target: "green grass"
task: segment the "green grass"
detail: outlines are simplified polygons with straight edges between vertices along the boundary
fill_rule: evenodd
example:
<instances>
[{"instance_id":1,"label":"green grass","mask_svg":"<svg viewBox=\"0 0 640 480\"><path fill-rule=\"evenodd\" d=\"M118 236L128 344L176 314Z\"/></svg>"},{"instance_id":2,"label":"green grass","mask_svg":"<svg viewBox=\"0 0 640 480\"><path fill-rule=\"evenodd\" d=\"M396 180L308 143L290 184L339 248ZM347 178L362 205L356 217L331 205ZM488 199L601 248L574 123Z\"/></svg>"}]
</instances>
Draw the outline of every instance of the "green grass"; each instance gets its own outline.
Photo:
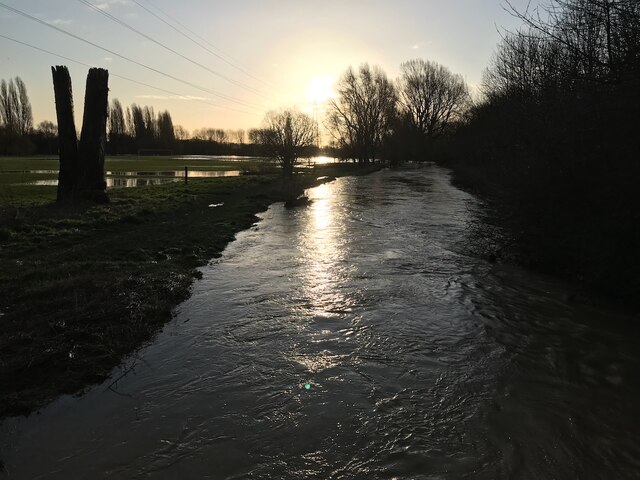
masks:
<instances>
[{"instance_id":1,"label":"green grass","mask_svg":"<svg viewBox=\"0 0 640 480\"><path fill-rule=\"evenodd\" d=\"M44 170L57 171L59 166L58 157L34 156L28 157L0 157L0 206L23 207L46 203L55 199L56 191L55 187L49 186L28 185L37 180L57 180L57 173L30 173L31 171ZM240 161L210 160L187 160L158 156L129 156L108 156L105 160L105 170L112 172L134 172L126 175L136 177L135 172L147 172L182 171L186 165L191 171L240 171L253 174L272 173L276 171L274 165L261 159L251 158Z\"/></svg>"},{"instance_id":2,"label":"green grass","mask_svg":"<svg viewBox=\"0 0 640 480\"><path fill-rule=\"evenodd\" d=\"M211 170L237 170L239 165L262 165L266 161L256 158L250 158L240 161L233 161L218 159L179 159L174 156L148 156L123 155L119 156L106 156L105 161L105 170L132 171L151 171L180 170L187 166L194 169ZM57 156L25 156L21 157L5 156L0 156L0 172L11 170L58 170L59 162Z\"/></svg>"}]
</instances>

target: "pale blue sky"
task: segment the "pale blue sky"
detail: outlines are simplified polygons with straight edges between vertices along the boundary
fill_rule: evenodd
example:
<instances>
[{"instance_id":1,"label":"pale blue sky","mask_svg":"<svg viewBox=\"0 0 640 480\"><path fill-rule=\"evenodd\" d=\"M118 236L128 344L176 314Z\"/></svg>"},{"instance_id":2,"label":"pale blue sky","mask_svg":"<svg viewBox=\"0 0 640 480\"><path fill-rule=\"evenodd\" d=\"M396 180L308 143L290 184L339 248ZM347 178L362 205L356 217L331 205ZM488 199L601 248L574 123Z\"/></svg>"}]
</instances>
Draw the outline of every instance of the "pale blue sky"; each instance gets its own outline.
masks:
<instances>
[{"instance_id":1,"label":"pale blue sky","mask_svg":"<svg viewBox=\"0 0 640 480\"><path fill-rule=\"evenodd\" d=\"M381 66L391 78L397 78L400 62L415 58L434 60L463 75L472 86L478 84L499 39L496 27L516 28L520 23L502 9L503 2L490 0L327 0L313 2L302 0L180 0L85 0L183 55L232 80L228 81L176 55L92 10L79 0L0 0L3 3L139 62L207 90L203 91L135 65L0 7L0 35L4 35L109 71L171 92L163 92L114 77L110 80L110 96L127 105L133 103L152 105L157 110L169 109L175 122L191 130L202 127L247 128L258 126L265 112L273 108L294 106L310 112L322 110L323 90L349 66L367 62ZM74 84L77 117L81 117L82 99L87 68L0 38L0 79L19 75L26 83L33 107L35 122L55 119L50 66L63 63L70 67ZM177 20L205 39L207 49L225 52L227 59L243 71L222 61L175 31L143 9L141 5L163 16L154 6L170 15L164 19L170 23ZM513 0L512 4L523 9L528 0Z\"/></svg>"}]
</instances>

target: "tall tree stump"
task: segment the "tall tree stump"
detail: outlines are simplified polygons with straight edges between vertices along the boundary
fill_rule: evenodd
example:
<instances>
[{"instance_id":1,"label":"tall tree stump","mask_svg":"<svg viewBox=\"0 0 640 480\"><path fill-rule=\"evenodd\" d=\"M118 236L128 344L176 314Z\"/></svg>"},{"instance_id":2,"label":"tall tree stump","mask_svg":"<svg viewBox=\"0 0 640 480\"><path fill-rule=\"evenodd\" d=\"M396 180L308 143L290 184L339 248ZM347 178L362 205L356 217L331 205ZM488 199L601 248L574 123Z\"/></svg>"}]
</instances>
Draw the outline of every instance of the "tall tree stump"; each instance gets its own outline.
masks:
<instances>
[{"instance_id":1,"label":"tall tree stump","mask_svg":"<svg viewBox=\"0 0 640 480\"><path fill-rule=\"evenodd\" d=\"M106 127L108 112L108 71L100 68L90 68L87 78L82 131L78 149L80 178L77 187L77 195L83 199L88 199L99 202L109 202L106 190L104 165L106 142Z\"/></svg>"},{"instance_id":2,"label":"tall tree stump","mask_svg":"<svg viewBox=\"0 0 640 480\"><path fill-rule=\"evenodd\" d=\"M71 79L67 67L63 66L51 67L53 79L58 128L59 156L59 169L57 195L57 202L72 198L78 178L78 143L74 115Z\"/></svg>"}]
</instances>

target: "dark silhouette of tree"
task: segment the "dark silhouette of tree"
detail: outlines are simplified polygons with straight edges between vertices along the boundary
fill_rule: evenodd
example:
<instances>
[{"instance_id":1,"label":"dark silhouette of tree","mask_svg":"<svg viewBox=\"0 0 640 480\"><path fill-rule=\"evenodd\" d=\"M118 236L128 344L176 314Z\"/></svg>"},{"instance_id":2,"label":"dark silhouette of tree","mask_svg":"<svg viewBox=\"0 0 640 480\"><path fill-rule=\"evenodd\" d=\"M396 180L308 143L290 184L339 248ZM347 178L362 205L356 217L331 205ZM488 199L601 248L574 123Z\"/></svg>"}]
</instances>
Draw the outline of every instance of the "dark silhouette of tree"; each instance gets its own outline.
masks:
<instances>
[{"instance_id":1,"label":"dark silhouette of tree","mask_svg":"<svg viewBox=\"0 0 640 480\"><path fill-rule=\"evenodd\" d=\"M563 59L563 49L559 43L536 32L519 32L505 34L488 68L483 75L483 91L489 100L493 100L501 97L539 99L541 95L570 85L564 85L565 81L562 72L566 65Z\"/></svg>"},{"instance_id":2,"label":"dark silhouette of tree","mask_svg":"<svg viewBox=\"0 0 640 480\"><path fill-rule=\"evenodd\" d=\"M227 132L224 131L226 130L220 129L215 129L213 132L213 141L217 142L218 143L225 143L228 141Z\"/></svg>"},{"instance_id":3,"label":"dark silhouette of tree","mask_svg":"<svg viewBox=\"0 0 640 480\"><path fill-rule=\"evenodd\" d=\"M130 105L131 123L134 137L139 148L141 148L145 141L147 137L147 133L143 108L135 104Z\"/></svg>"},{"instance_id":4,"label":"dark silhouette of tree","mask_svg":"<svg viewBox=\"0 0 640 480\"><path fill-rule=\"evenodd\" d=\"M558 45L563 56L565 75L588 78L592 81L609 81L620 78L620 75L631 70L637 71L640 57L640 4L637 0L551 0L549 5L540 10L520 12L507 1L509 7L512 13L523 21L531 30L545 39Z\"/></svg>"},{"instance_id":5,"label":"dark silhouette of tree","mask_svg":"<svg viewBox=\"0 0 640 480\"><path fill-rule=\"evenodd\" d=\"M265 146L270 156L274 157L280 163L284 176L291 176L298 160L309 148L314 146L317 138L318 130L316 122L308 115L295 110L285 110L277 112L273 111L267 113L263 122L263 127L258 133L259 142Z\"/></svg>"},{"instance_id":6,"label":"dark silhouette of tree","mask_svg":"<svg viewBox=\"0 0 640 480\"><path fill-rule=\"evenodd\" d=\"M31 105L28 96L26 86L20 77L16 77L6 82L3 78L0 82L0 123L11 132L18 135L26 135L30 133L33 128L33 118Z\"/></svg>"},{"instance_id":7,"label":"dark silhouette of tree","mask_svg":"<svg viewBox=\"0 0 640 480\"><path fill-rule=\"evenodd\" d=\"M512 12L525 22L522 30L505 33L483 78L484 101L473 107L469 120L459 130L450 152L459 175L464 181L499 198L504 208L510 210L513 237L522 250L520 254L544 270L581 278L588 287L620 297L637 298L640 285L637 274L640 262L637 246L640 242L640 189L640 145L637 141L637 119L640 115L640 3L636 0L549 0L549 4L537 11Z\"/></svg>"},{"instance_id":8,"label":"dark silhouette of tree","mask_svg":"<svg viewBox=\"0 0 640 480\"><path fill-rule=\"evenodd\" d=\"M172 149L175 143L175 132L172 119L170 113L166 110L159 113L158 116L157 125L158 141L161 146L166 149Z\"/></svg>"},{"instance_id":9,"label":"dark silhouette of tree","mask_svg":"<svg viewBox=\"0 0 640 480\"><path fill-rule=\"evenodd\" d=\"M120 102L117 98L112 100L108 120L109 143L113 154L117 154L124 153L125 149L126 149L125 144L127 134L127 130L124 111Z\"/></svg>"},{"instance_id":10,"label":"dark silhouette of tree","mask_svg":"<svg viewBox=\"0 0 640 480\"><path fill-rule=\"evenodd\" d=\"M361 163L367 163L375 159L385 138L390 132L396 114L397 98L396 90L383 71L377 66L371 67L367 64L362 64L356 73L351 66L339 80L336 87L337 97L329 102L327 125L331 134L347 158L354 159Z\"/></svg>"},{"instance_id":11,"label":"dark silhouette of tree","mask_svg":"<svg viewBox=\"0 0 640 480\"><path fill-rule=\"evenodd\" d=\"M255 145L260 143L260 129L254 128L253 128L249 130L247 135L249 142L250 143Z\"/></svg>"},{"instance_id":12,"label":"dark silhouette of tree","mask_svg":"<svg viewBox=\"0 0 640 480\"><path fill-rule=\"evenodd\" d=\"M447 68L434 62L417 59L402 63L398 89L402 112L413 130L425 137L435 138L444 134L452 122L461 118L470 103L470 97L467 85L461 75L454 74Z\"/></svg>"},{"instance_id":13,"label":"dark silhouette of tree","mask_svg":"<svg viewBox=\"0 0 640 480\"><path fill-rule=\"evenodd\" d=\"M39 134L46 138L53 138L57 137L58 131L56 124L50 121L45 120L41 122L37 125L36 130Z\"/></svg>"},{"instance_id":14,"label":"dark silhouette of tree","mask_svg":"<svg viewBox=\"0 0 640 480\"><path fill-rule=\"evenodd\" d=\"M60 167L59 171L57 200L82 199L108 203L104 166L106 143L106 128L109 109L108 96L108 71L100 68L91 68L87 76L82 130L79 143L77 139L74 117L71 79L67 68L63 66L55 66L52 70L58 125Z\"/></svg>"},{"instance_id":15,"label":"dark silhouette of tree","mask_svg":"<svg viewBox=\"0 0 640 480\"><path fill-rule=\"evenodd\" d=\"M133 127L135 142L138 149L148 149L154 147L158 135L157 132L157 124L153 108L148 106L140 106L136 104L132 104L130 108L131 116L131 123Z\"/></svg>"},{"instance_id":16,"label":"dark silhouette of tree","mask_svg":"<svg viewBox=\"0 0 640 480\"><path fill-rule=\"evenodd\" d=\"M85 101L81 134L78 146L79 170L80 175L77 180L76 194L81 198L88 199L98 202L109 202L106 190L105 171L104 167L106 146L106 128L109 108L108 99L108 71L100 68L90 68L87 78L85 93Z\"/></svg>"},{"instance_id":17,"label":"dark silhouette of tree","mask_svg":"<svg viewBox=\"0 0 640 480\"><path fill-rule=\"evenodd\" d=\"M65 201L73 198L80 174L77 133L75 123L71 76L66 66L56 66L51 68L53 81L58 130L59 172L58 176L57 197L58 202Z\"/></svg>"}]
</instances>

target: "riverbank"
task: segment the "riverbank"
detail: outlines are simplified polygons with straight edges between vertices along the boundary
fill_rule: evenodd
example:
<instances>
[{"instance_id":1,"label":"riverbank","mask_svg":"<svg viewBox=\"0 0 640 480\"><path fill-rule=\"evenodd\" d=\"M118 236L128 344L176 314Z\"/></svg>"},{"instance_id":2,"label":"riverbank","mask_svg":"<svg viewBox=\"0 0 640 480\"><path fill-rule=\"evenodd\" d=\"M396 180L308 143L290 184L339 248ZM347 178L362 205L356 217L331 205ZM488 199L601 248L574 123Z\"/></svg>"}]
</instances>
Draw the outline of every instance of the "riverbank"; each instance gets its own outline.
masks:
<instances>
[{"instance_id":1,"label":"riverbank","mask_svg":"<svg viewBox=\"0 0 640 480\"><path fill-rule=\"evenodd\" d=\"M188 184L176 183L131 189L110 190L111 203L107 205L65 205L47 204L19 207L5 206L0 209L0 297L2 329L0 335L0 416L27 414L62 394L76 394L89 385L104 380L120 361L153 337L171 317L173 308L188 297L191 285L199 275L198 268L219 255L236 233L249 227L256 221L255 214L265 210L268 206L336 176L370 173L376 167L365 169L351 165L326 165L296 176L295 186L284 188L280 175L251 175L236 177L192 180ZM55 187L39 187L38 195L55 195Z\"/></svg>"},{"instance_id":2,"label":"riverbank","mask_svg":"<svg viewBox=\"0 0 640 480\"><path fill-rule=\"evenodd\" d=\"M575 287L575 297L584 302L637 314L640 283L637 274L640 259L637 246L640 233L638 226L638 194L628 194L633 190L614 173L591 174L594 180L585 187L580 183L564 185L562 175L542 181L544 174L533 171L516 176L491 163L479 163L466 159L446 161L443 165L452 170L452 182L458 187L474 194L487 203L486 224L495 227L490 234L491 239L479 248L479 254L495 261L514 264L563 279ZM611 186L617 183L620 188L614 193ZM613 176L617 180L606 181L607 176Z\"/></svg>"}]
</instances>

